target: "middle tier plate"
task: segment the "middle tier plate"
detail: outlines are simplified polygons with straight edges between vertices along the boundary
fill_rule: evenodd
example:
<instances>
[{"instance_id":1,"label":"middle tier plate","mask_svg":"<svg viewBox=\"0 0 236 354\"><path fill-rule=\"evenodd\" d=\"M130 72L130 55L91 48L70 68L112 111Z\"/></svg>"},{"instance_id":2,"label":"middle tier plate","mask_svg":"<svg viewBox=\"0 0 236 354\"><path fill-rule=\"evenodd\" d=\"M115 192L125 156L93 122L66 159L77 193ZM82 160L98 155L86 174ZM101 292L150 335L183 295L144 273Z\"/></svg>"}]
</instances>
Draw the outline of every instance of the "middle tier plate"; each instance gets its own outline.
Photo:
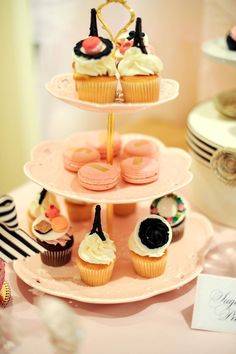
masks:
<instances>
[{"instance_id":1,"label":"middle tier plate","mask_svg":"<svg viewBox=\"0 0 236 354\"><path fill-rule=\"evenodd\" d=\"M189 154L183 150L176 148L167 148L156 138L140 134L126 134L121 136L122 141L122 145L133 139L145 139L150 140L157 144L160 150L159 159L159 177L157 181L147 184L137 185L126 183L120 178L119 182L116 187L106 191L93 191L83 188L80 184L77 178L77 174L64 170L62 154L66 146L76 144L86 144L88 141L88 135L92 132L79 132L64 140L54 140L46 141L36 146L33 150L31 156L31 161L27 162L24 167L24 172L28 178L50 191L69 199L76 201L83 201L93 203L109 203L116 204L137 202L159 197L179 189L188 184L192 180L192 175L189 170L191 162L191 158ZM119 166L122 157L114 158L114 165Z\"/></svg>"}]
</instances>

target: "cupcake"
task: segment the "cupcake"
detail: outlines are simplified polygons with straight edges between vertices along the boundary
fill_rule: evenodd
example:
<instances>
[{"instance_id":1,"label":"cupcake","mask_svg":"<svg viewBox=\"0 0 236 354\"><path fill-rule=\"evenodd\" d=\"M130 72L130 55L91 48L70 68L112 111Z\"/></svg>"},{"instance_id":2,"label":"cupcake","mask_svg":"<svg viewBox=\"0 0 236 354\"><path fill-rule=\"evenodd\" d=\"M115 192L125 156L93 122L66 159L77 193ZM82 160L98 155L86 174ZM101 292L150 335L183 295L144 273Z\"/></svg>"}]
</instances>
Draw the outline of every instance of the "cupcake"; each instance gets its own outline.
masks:
<instances>
[{"instance_id":1,"label":"cupcake","mask_svg":"<svg viewBox=\"0 0 236 354\"><path fill-rule=\"evenodd\" d=\"M172 229L173 236L173 240L177 240L183 236L185 223L185 219L186 209L183 201L180 197L175 194L171 193L171 194L166 195L156 199L152 203L150 208L151 214L158 215L166 219L166 220L170 225Z\"/></svg>"},{"instance_id":2,"label":"cupcake","mask_svg":"<svg viewBox=\"0 0 236 354\"><path fill-rule=\"evenodd\" d=\"M55 195L49 192L45 189L42 189L41 192L37 193L36 197L35 198L31 203L28 209L27 215L28 217L29 230L31 230L32 224L35 219L46 212L46 211L50 205L54 205L58 208L58 203L57 203Z\"/></svg>"},{"instance_id":3,"label":"cupcake","mask_svg":"<svg viewBox=\"0 0 236 354\"><path fill-rule=\"evenodd\" d=\"M73 65L72 65L74 73L73 77L75 81L78 98L81 100L98 103L111 103L115 101L117 84L118 81L116 77L117 72L116 67L115 60L112 55L113 46L112 42L108 39L98 36L96 17L96 9L91 9L91 24L89 37L77 43L74 49Z\"/></svg>"},{"instance_id":4,"label":"cupcake","mask_svg":"<svg viewBox=\"0 0 236 354\"><path fill-rule=\"evenodd\" d=\"M88 140L87 144L92 147L98 150L102 160L107 158L107 131L105 130L97 130L97 131L90 132L88 136ZM119 155L121 148L121 138L119 133L118 132L114 132L113 141L113 150L112 148L113 153L113 157L117 157Z\"/></svg>"},{"instance_id":5,"label":"cupcake","mask_svg":"<svg viewBox=\"0 0 236 354\"><path fill-rule=\"evenodd\" d=\"M141 276L146 278L150 278L160 276L165 270L167 258L167 250L172 238L172 231L170 226L168 222L163 218L156 215L152 215L144 219L137 224L134 230L129 239L129 248L131 252L131 257L134 268L136 273Z\"/></svg>"},{"instance_id":6,"label":"cupcake","mask_svg":"<svg viewBox=\"0 0 236 354\"><path fill-rule=\"evenodd\" d=\"M93 227L90 233L86 234L79 246L77 263L82 281L86 284L92 286L97 286L106 284L111 278L116 257L116 251L114 243L109 237L108 234L102 231L101 220L101 208L98 204L96 208L94 220Z\"/></svg>"},{"instance_id":7,"label":"cupcake","mask_svg":"<svg viewBox=\"0 0 236 354\"><path fill-rule=\"evenodd\" d=\"M35 237L38 244L45 248L46 252L40 254L43 263L49 266L57 267L62 266L66 264L70 261L72 252L72 248L74 241L73 237L70 232L70 228L69 224L67 220L64 216L60 214L60 210L54 205L50 205L48 209L45 214L43 214L36 218L32 225L32 232Z\"/></svg>"},{"instance_id":8,"label":"cupcake","mask_svg":"<svg viewBox=\"0 0 236 354\"><path fill-rule=\"evenodd\" d=\"M159 150L158 147L153 141L144 139L133 139L128 142L124 147L124 148L123 152L125 157L142 156L157 158Z\"/></svg>"},{"instance_id":9,"label":"cupcake","mask_svg":"<svg viewBox=\"0 0 236 354\"><path fill-rule=\"evenodd\" d=\"M153 54L148 54L148 53L143 42L141 27L141 18L137 18L134 40L133 46L125 52L124 58L119 62L118 69L125 102L138 103L153 102L159 100L160 84L160 73L163 67L161 60Z\"/></svg>"},{"instance_id":10,"label":"cupcake","mask_svg":"<svg viewBox=\"0 0 236 354\"><path fill-rule=\"evenodd\" d=\"M229 50L236 51L236 25L234 26L233 26L229 32L226 37L226 42Z\"/></svg>"},{"instance_id":11,"label":"cupcake","mask_svg":"<svg viewBox=\"0 0 236 354\"><path fill-rule=\"evenodd\" d=\"M65 199L65 203L70 221L73 222L77 222L90 220L92 215L93 205L93 204L88 203L80 201L81 202L77 202Z\"/></svg>"},{"instance_id":12,"label":"cupcake","mask_svg":"<svg viewBox=\"0 0 236 354\"><path fill-rule=\"evenodd\" d=\"M79 146L81 147L68 147L64 150L63 155L63 161L65 169L66 169L71 172L76 172L85 164L91 162L95 162L100 160L100 155L98 151L94 148L84 146L84 147Z\"/></svg>"}]
</instances>

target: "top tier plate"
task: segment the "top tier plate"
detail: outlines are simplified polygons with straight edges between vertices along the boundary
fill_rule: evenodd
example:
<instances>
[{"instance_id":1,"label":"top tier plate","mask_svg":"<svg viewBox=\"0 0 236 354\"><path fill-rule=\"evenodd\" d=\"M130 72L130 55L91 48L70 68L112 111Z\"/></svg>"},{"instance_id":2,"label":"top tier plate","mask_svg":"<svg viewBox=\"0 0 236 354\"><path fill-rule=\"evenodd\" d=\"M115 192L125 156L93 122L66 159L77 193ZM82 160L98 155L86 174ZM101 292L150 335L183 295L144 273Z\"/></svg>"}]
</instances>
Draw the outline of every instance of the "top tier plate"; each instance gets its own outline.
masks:
<instances>
[{"instance_id":1,"label":"top tier plate","mask_svg":"<svg viewBox=\"0 0 236 354\"><path fill-rule=\"evenodd\" d=\"M121 179L116 187L109 190L99 192L85 189L80 184L77 178L77 174L65 170L63 164L62 154L66 146L78 145L78 141L82 145L88 143L89 132L79 132L64 140L46 141L38 145L33 149L31 159L24 167L24 171L28 178L50 191L69 199L76 201L83 201L93 203L114 203L112 204L139 202L147 200L167 194L181 188L189 183L193 177L189 170L191 162L190 154L178 148L167 148L158 140L150 136L138 134L127 134L121 135L123 145L132 139L147 139L153 141L158 145L160 150L159 163L159 179L152 183L141 185L137 185L126 183ZM118 166L122 156L114 159L114 164Z\"/></svg>"},{"instance_id":2,"label":"top tier plate","mask_svg":"<svg viewBox=\"0 0 236 354\"><path fill-rule=\"evenodd\" d=\"M52 78L50 82L46 84L46 88L50 94L59 99L69 104L81 109L90 111L99 112L110 112L119 113L137 111L143 110L157 106L174 99L178 96L179 92L179 85L177 81L169 79L161 79L160 93L160 97L158 101L153 102L149 103L125 103L120 100L110 104L100 104L83 101L79 100L76 95L75 86L72 74L60 74Z\"/></svg>"},{"instance_id":3,"label":"top tier plate","mask_svg":"<svg viewBox=\"0 0 236 354\"><path fill-rule=\"evenodd\" d=\"M202 46L202 51L208 56L212 59L218 62L231 65L236 65L236 51L229 50L227 46L225 37L221 37L215 39L204 42Z\"/></svg>"}]
</instances>

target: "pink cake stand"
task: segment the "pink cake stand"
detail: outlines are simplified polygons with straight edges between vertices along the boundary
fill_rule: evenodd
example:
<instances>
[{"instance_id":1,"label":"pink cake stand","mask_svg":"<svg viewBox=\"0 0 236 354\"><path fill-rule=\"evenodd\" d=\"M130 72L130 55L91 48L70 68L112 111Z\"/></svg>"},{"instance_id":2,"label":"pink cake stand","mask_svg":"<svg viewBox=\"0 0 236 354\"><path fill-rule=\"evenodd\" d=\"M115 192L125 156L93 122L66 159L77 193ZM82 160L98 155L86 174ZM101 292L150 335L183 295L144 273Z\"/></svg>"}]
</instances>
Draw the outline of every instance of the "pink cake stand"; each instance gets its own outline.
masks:
<instances>
[{"instance_id":1,"label":"pink cake stand","mask_svg":"<svg viewBox=\"0 0 236 354\"><path fill-rule=\"evenodd\" d=\"M160 105L164 103L174 99L178 96L179 92L179 85L177 81L170 79L161 79L160 93L160 97L158 101L149 103L138 103L134 104L128 103L124 103L121 95L118 95L116 102L111 104L98 104L79 100L77 97L77 94L75 90L75 86L72 74L59 74L52 78L50 82L46 84L46 88L50 94L59 99L80 109L85 110L97 112L118 113L131 112L143 110Z\"/></svg>"},{"instance_id":2,"label":"pink cake stand","mask_svg":"<svg viewBox=\"0 0 236 354\"><path fill-rule=\"evenodd\" d=\"M14 261L14 270L21 279L30 286L45 293L61 297L88 303L107 304L114 304L138 301L179 288L194 279L203 270L205 255L209 248L213 232L210 222L206 218L199 214L191 212L188 208L188 213L186 217L185 231L182 238L176 242L172 242L169 248L167 264L164 274L156 278L146 279L138 276L134 271L131 262L128 246L128 239L138 219L145 217L149 214L150 202L143 202L138 205L136 212L128 217L124 218L114 217L113 222L113 239L117 248L117 257L111 281L105 285L96 287L91 287L86 285L81 281L78 269L76 263L77 252L79 243L91 226L90 222L85 222L73 225L73 230L75 241L72 259L70 263L62 267L57 268L44 265L38 255L22 260ZM103 207L103 212L102 219L105 219L105 207ZM106 222L103 227L106 231Z\"/></svg>"},{"instance_id":3,"label":"pink cake stand","mask_svg":"<svg viewBox=\"0 0 236 354\"><path fill-rule=\"evenodd\" d=\"M122 145L133 139L146 139L152 141L158 145L160 150L159 159L159 179L153 183L145 184L141 186L127 183L120 178L118 185L114 188L101 192L88 190L82 187L79 182L76 173L69 172L64 168L62 155L66 146L72 146L79 141L82 145L87 143L90 132L79 132L65 140L47 141L36 146L33 150L31 156L31 161L25 164L24 171L28 178L40 185L46 189L71 200L95 203L110 203L114 204L127 203L131 203L143 201L164 195L179 189L188 184L192 180L192 175L189 170L191 162L190 155L181 149L173 148L167 148L158 140L149 136L140 134L126 134L121 136L122 140ZM114 163L119 169L119 163L123 156L114 159Z\"/></svg>"},{"instance_id":4,"label":"pink cake stand","mask_svg":"<svg viewBox=\"0 0 236 354\"><path fill-rule=\"evenodd\" d=\"M59 268L49 267L42 263L39 255L29 259L14 261L14 268L18 276L27 284L45 293L89 303L111 304L137 301L178 288L189 282L197 276L203 268L204 258L209 246L212 234L211 224L206 218L198 214L189 212L186 223L184 236L179 240L171 244L166 270L162 276L151 279L143 279L135 274L131 264L128 246L128 237L139 219L149 215L150 200L179 189L188 184L192 180L192 175L189 170L191 160L189 155L183 150L174 148L167 148L158 140L149 136L138 134L127 134L122 136L123 145L134 138L147 139L154 141L160 147L160 175L158 181L146 185L138 186L126 183L120 179L119 183L115 188L101 193L87 190L80 185L76 175L65 170L63 166L62 153L65 147L78 141L82 144L87 142L88 133L82 132L73 135L65 140L47 141L40 144L33 149L31 159L24 167L25 174L32 180L50 191L72 200L107 204L103 208L103 214L107 212L107 222L104 227L115 241L117 248L117 259L112 279L108 284L98 287L90 287L81 282L79 272L76 265L76 260L78 245L85 232L92 226L87 223L74 224L73 232L76 240L71 261L68 265ZM47 86L48 91L57 98L78 108L91 111L109 112L107 129L108 135L108 163L119 165L120 158L112 159L112 146L114 130L114 113L136 111L150 108L171 100L178 96L179 86L176 81L162 78L160 97L159 101L146 104L126 104L120 96L115 103L103 105L80 101L76 97L72 75L65 74L54 77ZM139 202L136 212L121 221L119 217L112 216L112 205L122 203L132 203ZM112 218L113 233L110 233L110 224Z\"/></svg>"},{"instance_id":5,"label":"pink cake stand","mask_svg":"<svg viewBox=\"0 0 236 354\"><path fill-rule=\"evenodd\" d=\"M59 74L51 79L51 81L46 85L46 89L55 97L63 101L80 109L98 112L108 112L107 127L107 163L113 164L113 144L115 120L115 113L141 111L164 103L174 99L179 95L179 83L170 79L161 79L160 88L160 96L158 101L149 103L138 103L134 104L124 102L121 92L118 91L116 101L111 104L98 104L79 100L75 87L75 85L72 74ZM107 220L111 220L108 224L108 231L112 234L112 223L113 209L112 204L107 204ZM109 198L103 201L109 203L119 200L119 195L115 195L115 199ZM71 194L71 199L75 199L76 194ZM51 186L51 190L54 190L54 186ZM87 197L87 201L92 200Z\"/></svg>"}]
</instances>

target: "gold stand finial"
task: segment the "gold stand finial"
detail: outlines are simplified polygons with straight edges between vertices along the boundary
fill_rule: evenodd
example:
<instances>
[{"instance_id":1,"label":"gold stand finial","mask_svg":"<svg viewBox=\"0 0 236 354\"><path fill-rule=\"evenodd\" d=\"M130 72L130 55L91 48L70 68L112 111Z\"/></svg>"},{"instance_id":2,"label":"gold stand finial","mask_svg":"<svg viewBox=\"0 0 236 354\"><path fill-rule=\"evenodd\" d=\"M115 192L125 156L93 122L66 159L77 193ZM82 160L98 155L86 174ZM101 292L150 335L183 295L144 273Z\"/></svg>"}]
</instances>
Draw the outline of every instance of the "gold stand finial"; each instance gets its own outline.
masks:
<instances>
[{"instance_id":1,"label":"gold stand finial","mask_svg":"<svg viewBox=\"0 0 236 354\"><path fill-rule=\"evenodd\" d=\"M128 31L128 29L135 19L135 13L128 3L127 0L107 0L99 6L96 11L97 11L97 16L99 20L102 24L103 29L106 30L110 38L115 45L117 42L118 37L123 33ZM112 33L109 27L105 21L104 20L101 14L103 8L112 3L118 3L122 5L125 9L127 9L130 15L130 19L129 20L118 32L115 36Z\"/></svg>"}]
</instances>

